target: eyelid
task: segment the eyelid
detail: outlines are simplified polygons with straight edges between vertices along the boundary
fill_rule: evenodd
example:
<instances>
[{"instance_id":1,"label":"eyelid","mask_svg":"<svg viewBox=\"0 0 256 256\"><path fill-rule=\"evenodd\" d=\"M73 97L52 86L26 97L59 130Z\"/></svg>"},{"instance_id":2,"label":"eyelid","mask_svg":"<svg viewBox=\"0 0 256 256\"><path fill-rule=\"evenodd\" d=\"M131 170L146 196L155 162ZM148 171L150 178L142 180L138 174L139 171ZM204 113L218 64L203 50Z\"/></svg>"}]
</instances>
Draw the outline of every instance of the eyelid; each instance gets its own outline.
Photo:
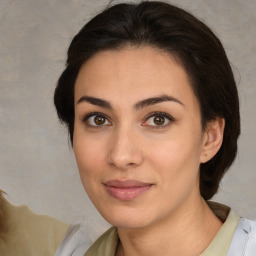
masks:
<instances>
[{"instance_id":1,"label":"eyelid","mask_svg":"<svg viewBox=\"0 0 256 256\"><path fill-rule=\"evenodd\" d=\"M142 126L148 126L154 128L163 128L169 125L176 120L170 115L164 112L159 111L155 111L148 114L145 118L142 124ZM111 120L108 116L100 112L92 112L90 113L89 113L84 116L83 115L82 122L86 124L85 125L89 127L98 128L112 125ZM169 121L167 124L161 125L151 125L145 124L149 119L157 115L162 116L168 120ZM86 123L87 120L92 117L97 115L102 117L106 118L107 122L109 122L109 124L97 125L91 125Z\"/></svg>"},{"instance_id":2,"label":"eyelid","mask_svg":"<svg viewBox=\"0 0 256 256\"><path fill-rule=\"evenodd\" d=\"M89 113L84 116L83 115L82 122L85 123L88 127L99 128L104 126L108 126L112 125L112 124L109 117L106 115L100 112L92 112L90 113ZM94 116L100 116L105 118L110 124L96 125L94 125L86 124L86 121L90 118Z\"/></svg>"},{"instance_id":3,"label":"eyelid","mask_svg":"<svg viewBox=\"0 0 256 256\"><path fill-rule=\"evenodd\" d=\"M164 112L159 112L155 111L157 112L152 112L148 114L145 118L145 120L142 125L143 126L149 126L155 128L163 128L169 125L176 120L170 115ZM155 116L158 116L156 115L163 116L165 118L169 120L168 124L160 125L145 125L144 123L150 119L151 118Z\"/></svg>"}]
</instances>

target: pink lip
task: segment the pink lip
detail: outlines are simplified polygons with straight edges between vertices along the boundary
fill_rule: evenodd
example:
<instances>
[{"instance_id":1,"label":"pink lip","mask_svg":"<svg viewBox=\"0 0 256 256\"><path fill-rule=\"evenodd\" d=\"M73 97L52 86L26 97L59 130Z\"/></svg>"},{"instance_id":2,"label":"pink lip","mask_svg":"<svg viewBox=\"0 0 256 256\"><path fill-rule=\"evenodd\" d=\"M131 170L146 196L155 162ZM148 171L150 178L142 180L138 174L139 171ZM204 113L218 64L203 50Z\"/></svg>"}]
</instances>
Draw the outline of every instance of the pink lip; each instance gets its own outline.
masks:
<instances>
[{"instance_id":1,"label":"pink lip","mask_svg":"<svg viewBox=\"0 0 256 256\"><path fill-rule=\"evenodd\" d=\"M124 181L116 180L111 180L104 183L104 184L108 193L113 197L117 199L125 201L129 201L134 199L141 195L151 188L152 184L142 182L134 180L128 180Z\"/></svg>"}]
</instances>

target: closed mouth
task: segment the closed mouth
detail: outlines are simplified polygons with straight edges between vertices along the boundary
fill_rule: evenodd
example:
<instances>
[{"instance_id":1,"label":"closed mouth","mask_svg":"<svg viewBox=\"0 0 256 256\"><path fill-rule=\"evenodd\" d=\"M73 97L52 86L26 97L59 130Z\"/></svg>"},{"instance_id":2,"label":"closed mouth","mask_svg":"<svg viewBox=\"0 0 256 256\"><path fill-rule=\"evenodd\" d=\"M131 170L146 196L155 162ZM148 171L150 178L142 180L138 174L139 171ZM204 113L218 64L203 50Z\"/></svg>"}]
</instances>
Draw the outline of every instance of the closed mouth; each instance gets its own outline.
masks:
<instances>
[{"instance_id":1,"label":"closed mouth","mask_svg":"<svg viewBox=\"0 0 256 256\"><path fill-rule=\"evenodd\" d=\"M153 184L141 182L136 180L128 180L124 181L116 180L111 180L104 183L104 184L108 193L113 197L120 200L125 201L129 201L134 199L138 197L143 194L151 188Z\"/></svg>"}]
</instances>

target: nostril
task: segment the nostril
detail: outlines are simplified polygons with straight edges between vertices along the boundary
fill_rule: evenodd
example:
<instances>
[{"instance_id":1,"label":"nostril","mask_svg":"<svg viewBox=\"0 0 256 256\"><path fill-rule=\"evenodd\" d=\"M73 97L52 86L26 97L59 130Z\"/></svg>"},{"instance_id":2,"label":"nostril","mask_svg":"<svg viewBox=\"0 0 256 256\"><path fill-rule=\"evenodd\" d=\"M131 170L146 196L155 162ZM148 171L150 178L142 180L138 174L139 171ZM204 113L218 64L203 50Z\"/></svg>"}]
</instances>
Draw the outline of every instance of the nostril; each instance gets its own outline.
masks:
<instances>
[{"instance_id":1,"label":"nostril","mask_svg":"<svg viewBox=\"0 0 256 256\"><path fill-rule=\"evenodd\" d=\"M140 165L143 161L143 157L140 151L136 150L117 151L113 151L113 150L109 152L107 161L108 161L109 164L118 168L119 169L125 169L129 167L132 167Z\"/></svg>"}]
</instances>

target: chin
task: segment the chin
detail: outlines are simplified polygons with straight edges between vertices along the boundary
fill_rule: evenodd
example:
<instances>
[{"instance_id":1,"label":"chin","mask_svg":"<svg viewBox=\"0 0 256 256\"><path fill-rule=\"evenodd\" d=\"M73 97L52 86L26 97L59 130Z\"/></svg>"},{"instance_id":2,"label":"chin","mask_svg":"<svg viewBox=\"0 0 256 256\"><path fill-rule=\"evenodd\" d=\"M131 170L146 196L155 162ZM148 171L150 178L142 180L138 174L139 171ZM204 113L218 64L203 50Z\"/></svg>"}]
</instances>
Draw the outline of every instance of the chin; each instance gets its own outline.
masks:
<instances>
[{"instance_id":1,"label":"chin","mask_svg":"<svg viewBox=\"0 0 256 256\"><path fill-rule=\"evenodd\" d=\"M111 225L116 227L119 228L133 229L140 228L147 226L146 223L143 222L138 220L130 219L132 218L126 219L125 218L119 219L115 219L111 218L113 219L106 219Z\"/></svg>"},{"instance_id":2,"label":"chin","mask_svg":"<svg viewBox=\"0 0 256 256\"><path fill-rule=\"evenodd\" d=\"M140 210L132 209L127 209L127 207L124 207L124 209L113 209L109 212L105 214L103 212L102 214L103 218L109 223L114 226L120 228L141 228L149 225L152 221L151 222L152 217L146 215L145 212L141 212Z\"/></svg>"}]
</instances>

